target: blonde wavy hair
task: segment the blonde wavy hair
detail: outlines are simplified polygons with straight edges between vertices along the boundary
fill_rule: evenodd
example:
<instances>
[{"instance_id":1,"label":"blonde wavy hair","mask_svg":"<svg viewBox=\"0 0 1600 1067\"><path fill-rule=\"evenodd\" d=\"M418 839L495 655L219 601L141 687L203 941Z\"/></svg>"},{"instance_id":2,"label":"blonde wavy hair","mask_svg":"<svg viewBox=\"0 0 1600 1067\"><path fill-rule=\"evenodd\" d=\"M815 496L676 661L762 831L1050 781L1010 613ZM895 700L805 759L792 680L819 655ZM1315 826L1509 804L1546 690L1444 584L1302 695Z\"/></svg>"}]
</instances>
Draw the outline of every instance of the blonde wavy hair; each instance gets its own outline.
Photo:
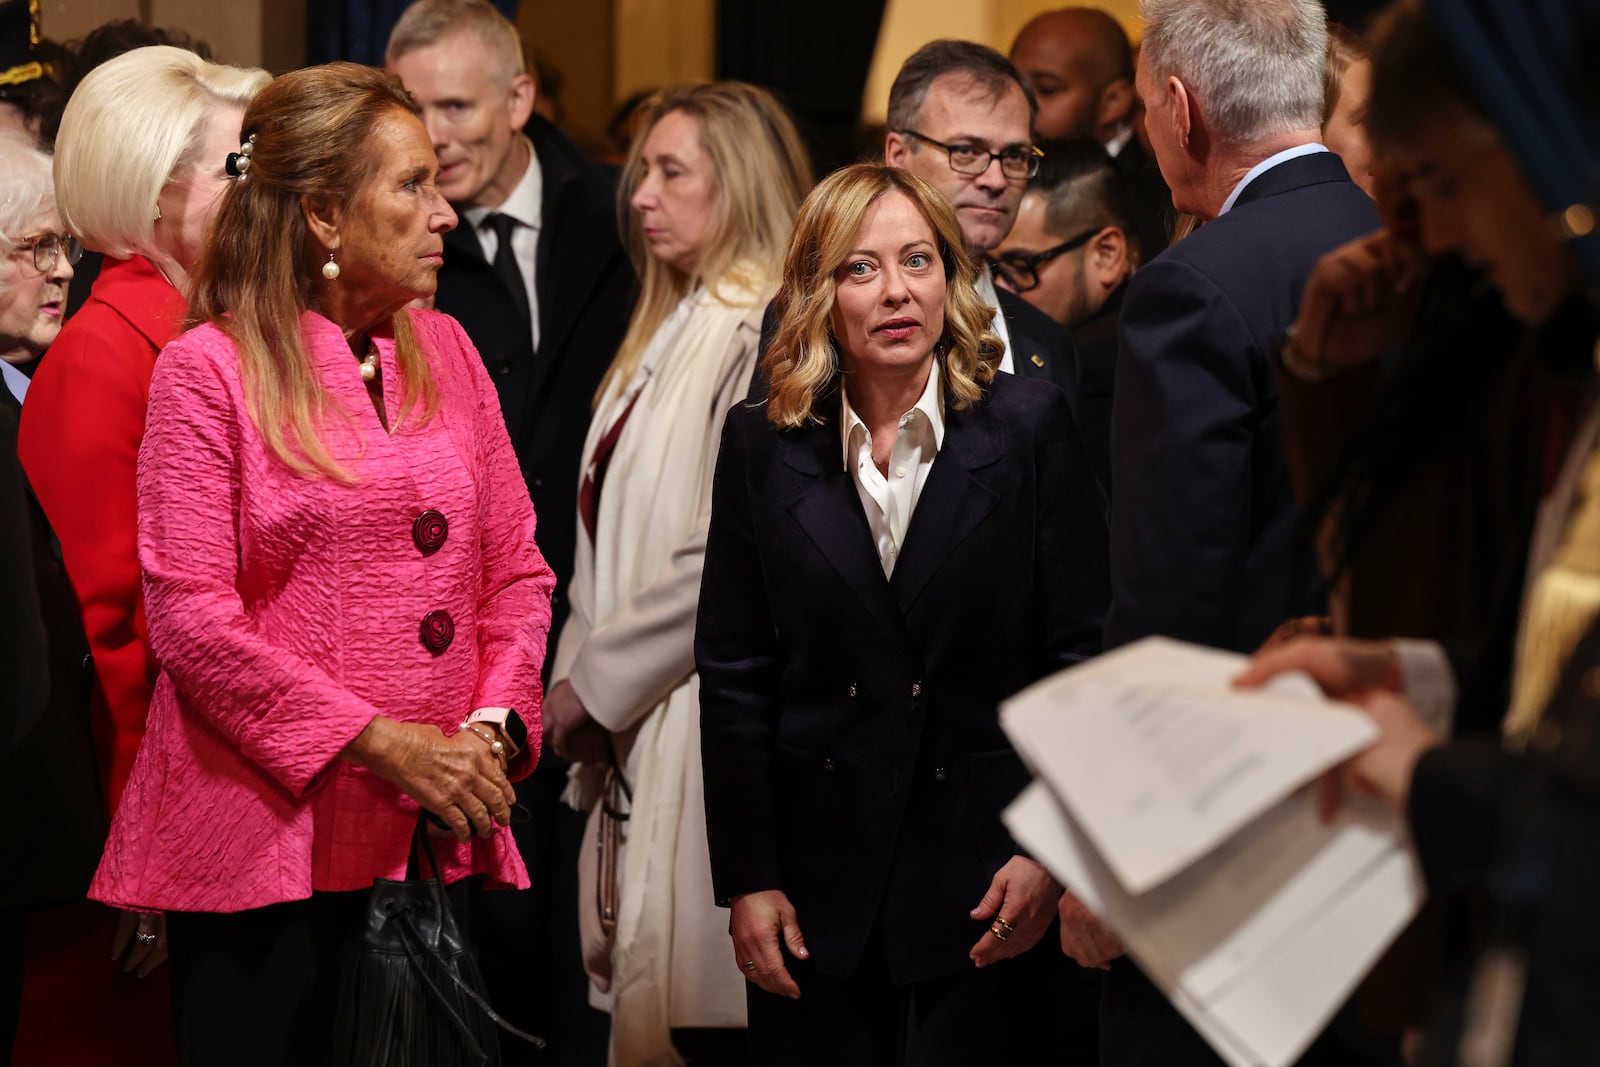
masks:
<instances>
[{"instance_id":1,"label":"blonde wavy hair","mask_svg":"<svg viewBox=\"0 0 1600 1067\"><path fill-rule=\"evenodd\" d=\"M774 283L797 207L814 180L808 153L786 109L768 91L742 82L727 81L665 89L641 105L641 120L624 168L618 196L619 229L641 282L641 293L626 335L597 392L594 403L627 382L656 331L682 298L702 283L718 299L764 303ZM651 255L631 199L645 177L644 145L656 123L675 111L698 119L701 144L712 165L716 189L715 204L692 277ZM733 296L729 290L757 296Z\"/></svg>"},{"instance_id":2,"label":"blonde wavy hair","mask_svg":"<svg viewBox=\"0 0 1600 1067\"><path fill-rule=\"evenodd\" d=\"M875 162L843 168L820 183L801 205L784 263L782 282L776 301L778 328L762 364L769 383L768 416L774 427L791 428L822 421L816 410L818 401L837 389L841 362L828 326L840 272L854 246L867 211L880 197L896 192L909 198L934 230L947 281L943 332L935 346L935 356L943 361L946 401L959 411L981 398L983 385L992 380L1003 353L1001 342L989 329L995 311L975 291L978 269L965 250L963 231L953 209L932 185L908 171Z\"/></svg>"}]
</instances>

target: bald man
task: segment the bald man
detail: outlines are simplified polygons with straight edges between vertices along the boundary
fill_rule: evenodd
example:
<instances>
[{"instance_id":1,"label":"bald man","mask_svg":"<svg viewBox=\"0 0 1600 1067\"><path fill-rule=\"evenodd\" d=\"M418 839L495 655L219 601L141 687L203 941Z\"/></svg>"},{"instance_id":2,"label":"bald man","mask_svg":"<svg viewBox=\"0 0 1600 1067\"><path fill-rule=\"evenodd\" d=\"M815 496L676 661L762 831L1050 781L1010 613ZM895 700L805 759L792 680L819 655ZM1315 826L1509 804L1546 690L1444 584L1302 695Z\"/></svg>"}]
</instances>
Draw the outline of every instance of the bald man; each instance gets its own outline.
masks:
<instances>
[{"instance_id":1,"label":"bald man","mask_svg":"<svg viewBox=\"0 0 1600 1067\"><path fill-rule=\"evenodd\" d=\"M1086 7L1070 7L1041 14L1026 24L1012 45L1010 59L1033 88L1038 100L1037 135L1042 138L1091 138L1103 144L1133 196L1138 237L1148 259L1167 246L1175 214L1168 189L1154 161L1134 134L1132 120L1137 101L1133 86L1133 49L1120 23L1104 11Z\"/></svg>"}]
</instances>

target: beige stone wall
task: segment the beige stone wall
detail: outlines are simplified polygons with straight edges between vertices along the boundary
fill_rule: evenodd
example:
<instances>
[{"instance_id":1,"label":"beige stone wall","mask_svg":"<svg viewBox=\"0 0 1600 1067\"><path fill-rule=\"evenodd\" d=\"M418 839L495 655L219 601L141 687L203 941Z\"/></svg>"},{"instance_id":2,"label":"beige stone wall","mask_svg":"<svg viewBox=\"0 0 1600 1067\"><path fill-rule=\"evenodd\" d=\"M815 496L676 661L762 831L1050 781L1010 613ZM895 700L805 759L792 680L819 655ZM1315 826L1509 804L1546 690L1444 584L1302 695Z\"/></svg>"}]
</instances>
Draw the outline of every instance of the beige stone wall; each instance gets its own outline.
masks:
<instances>
[{"instance_id":1,"label":"beige stone wall","mask_svg":"<svg viewBox=\"0 0 1600 1067\"><path fill-rule=\"evenodd\" d=\"M863 99L863 120L869 123L883 122L889 89L901 64L914 51L930 40L947 37L978 41L1005 52L1021 27L1036 14L1067 5L1072 0L889 0ZM1076 0L1109 11L1121 21L1136 41L1140 23L1137 0Z\"/></svg>"},{"instance_id":2,"label":"beige stone wall","mask_svg":"<svg viewBox=\"0 0 1600 1067\"><path fill-rule=\"evenodd\" d=\"M41 0L41 17L45 35L62 41L80 37L98 25L116 19L135 18L153 25L179 28L209 43L218 61L249 66L263 66L278 73L303 64L305 53L305 0Z\"/></svg>"},{"instance_id":3,"label":"beige stone wall","mask_svg":"<svg viewBox=\"0 0 1600 1067\"><path fill-rule=\"evenodd\" d=\"M567 122L583 140L597 143L615 103L642 89L712 78L714 70L715 0L524 0L518 19L521 29L561 72ZM209 42L220 60L282 71L304 63L306 0L40 0L45 33L56 40L72 39L113 18L139 18L153 24L179 27ZM864 120L881 123L892 78L905 58L928 40L946 36L978 40L1005 51L1021 26L1035 14L1060 6L1068 0L889 0L863 102ZM1137 0L1079 0L1097 4L1119 17L1137 37Z\"/></svg>"}]
</instances>

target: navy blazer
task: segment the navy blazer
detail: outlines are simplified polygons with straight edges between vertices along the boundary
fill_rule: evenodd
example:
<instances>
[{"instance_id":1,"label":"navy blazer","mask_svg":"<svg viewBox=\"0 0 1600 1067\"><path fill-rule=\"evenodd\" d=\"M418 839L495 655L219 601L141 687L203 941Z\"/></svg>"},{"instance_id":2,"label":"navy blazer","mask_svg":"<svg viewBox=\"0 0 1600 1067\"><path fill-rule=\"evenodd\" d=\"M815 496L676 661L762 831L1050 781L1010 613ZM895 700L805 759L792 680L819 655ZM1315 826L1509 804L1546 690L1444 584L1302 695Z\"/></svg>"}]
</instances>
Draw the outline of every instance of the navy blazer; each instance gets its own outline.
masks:
<instances>
[{"instance_id":1,"label":"navy blazer","mask_svg":"<svg viewBox=\"0 0 1600 1067\"><path fill-rule=\"evenodd\" d=\"M595 392L627 329L637 284L617 233L614 175L590 162L567 138L541 117L533 116L525 129L542 170L543 187L535 272L540 328L539 350L533 351L530 327L521 305L485 258L473 227L465 221L445 235L445 263L439 273L436 308L458 319L481 355L497 388L507 428L538 516L538 543L557 578L551 634L558 634L566 614L565 596L573 565L580 461Z\"/></svg>"},{"instance_id":2,"label":"navy blazer","mask_svg":"<svg viewBox=\"0 0 1600 1067\"><path fill-rule=\"evenodd\" d=\"M1372 201L1351 181L1338 155L1319 153L1285 161L1253 180L1230 211L1173 246L1133 275L1122 306L1111 433L1113 605L1105 627L1107 648L1155 633L1246 653L1254 650L1285 618L1321 612L1322 594L1314 558L1299 528L1298 507L1286 464L1270 353L1294 320L1312 266L1322 254L1379 226Z\"/></svg>"},{"instance_id":3,"label":"navy blazer","mask_svg":"<svg viewBox=\"0 0 1600 1067\"><path fill-rule=\"evenodd\" d=\"M967 953L987 926L969 917L997 870L1019 851L1000 821L1000 813L1030 778L997 723L997 703L1038 679L1097 652L1107 592L1105 510L1061 391L1041 383L999 374L978 402L961 412L947 404L945 441L930 471L890 582L884 575L852 474L843 463L837 392L819 401L817 424L780 432L769 423L764 404L741 404L727 418L719 454L696 634L706 805L713 879L717 899L779 888L793 901L816 968L841 978L851 973L879 921L895 981L914 981L971 968Z\"/></svg>"},{"instance_id":4,"label":"navy blazer","mask_svg":"<svg viewBox=\"0 0 1600 1067\"><path fill-rule=\"evenodd\" d=\"M1243 652L1252 651L1285 619L1323 610L1321 582L1310 546L1303 535L1282 439L1278 398L1269 356L1295 318L1311 268L1321 255L1378 227L1375 209L1335 154L1319 153L1286 161L1254 179L1230 211L1172 246L1132 276L1122 306L1111 431L1113 604L1105 626L1108 649L1154 633ZM1220 1067L1221 1061L1144 977L1122 959L1106 977L1100 1024L1102 1059L1129 1067ZM1301 1067L1393 1063L1386 1042L1369 1051L1346 1014L1300 1060Z\"/></svg>"}]
</instances>

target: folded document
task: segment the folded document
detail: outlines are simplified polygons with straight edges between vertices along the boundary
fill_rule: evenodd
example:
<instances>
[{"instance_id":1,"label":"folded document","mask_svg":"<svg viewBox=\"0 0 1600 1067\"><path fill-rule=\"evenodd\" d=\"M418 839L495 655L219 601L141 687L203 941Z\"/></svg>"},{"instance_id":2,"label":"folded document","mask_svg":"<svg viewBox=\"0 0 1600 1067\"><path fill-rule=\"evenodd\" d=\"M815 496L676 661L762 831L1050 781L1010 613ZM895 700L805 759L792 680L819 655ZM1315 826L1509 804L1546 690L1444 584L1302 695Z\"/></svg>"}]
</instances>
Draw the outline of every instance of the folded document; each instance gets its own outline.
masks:
<instances>
[{"instance_id":1,"label":"folded document","mask_svg":"<svg viewBox=\"0 0 1600 1067\"><path fill-rule=\"evenodd\" d=\"M1420 906L1422 885L1401 817L1374 801L1347 797L1339 819L1324 825L1315 813L1309 782L1375 739L1375 726L1359 711L1325 700L1307 678L1282 679L1262 691L1237 691L1229 684L1247 663L1243 657L1153 637L1046 679L1005 703L1001 723L1037 778L1005 814L1014 837L1116 931L1135 960L1225 1060L1236 1067L1284 1067L1302 1053Z\"/></svg>"}]
</instances>

